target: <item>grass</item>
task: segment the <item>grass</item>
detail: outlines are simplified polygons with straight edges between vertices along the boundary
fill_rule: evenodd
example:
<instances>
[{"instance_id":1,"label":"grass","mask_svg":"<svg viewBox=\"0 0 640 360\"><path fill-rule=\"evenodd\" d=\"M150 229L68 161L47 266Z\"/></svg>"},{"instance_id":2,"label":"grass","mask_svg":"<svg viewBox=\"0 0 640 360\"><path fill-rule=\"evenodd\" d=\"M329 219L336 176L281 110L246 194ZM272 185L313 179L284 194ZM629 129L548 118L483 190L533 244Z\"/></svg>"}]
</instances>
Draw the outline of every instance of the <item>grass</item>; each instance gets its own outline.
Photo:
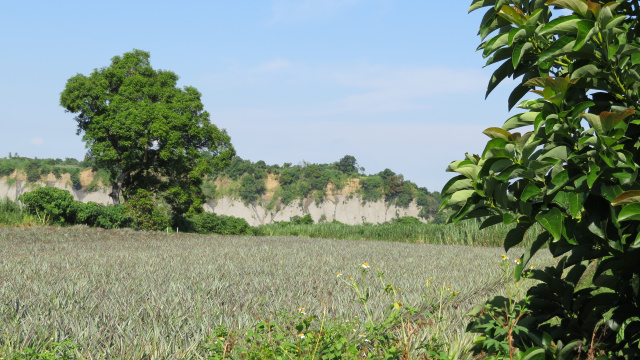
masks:
<instances>
[{"instance_id":1,"label":"grass","mask_svg":"<svg viewBox=\"0 0 640 360\"><path fill-rule=\"evenodd\" d=\"M507 234L514 226L500 224L480 230L480 224L474 221L464 221L456 224L409 224L395 223L352 225L347 225L339 223L322 223L309 225L275 224L264 225L257 227L257 233L269 236L303 236L315 238L325 238L359 240L374 240L445 245L456 245L501 247ZM521 246L528 246L531 240L535 238L539 232L537 228L533 228L525 237Z\"/></svg>"},{"instance_id":2,"label":"grass","mask_svg":"<svg viewBox=\"0 0 640 360\"><path fill-rule=\"evenodd\" d=\"M503 249L494 248L282 237L253 237L137 232L129 229L105 230L77 227L0 228L0 280L0 357L10 358L29 349L45 349L46 344L74 342L74 359L205 359L212 352L202 347L216 337L222 327L236 334L244 334L258 323L275 321L278 316L293 319L301 306L307 314L326 318L327 323L339 324L364 318L366 313L351 287L336 279L336 273L358 277L361 263L369 262L372 271L364 276L370 284L374 284L376 268L384 272L384 279L401 293L403 304L413 304L420 314L426 312L434 300L425 286L428 278L441 290L448 286L461 293L442 307L442 337L449 343L469 343L464 331L467 310L501 291L501 270L498 264ZM389 299L382 289L369 287L367 309L376 322L384 321ZM434 322L423 321L421 330L427 342ZM542 255L537 264L551 261L549 255Z\"/></svg>"},{"instance_id":3,"label":"grass","mask_svg":"<svg viewBox=\"0 0 640 360\"><path fill-rule=\"evenodd\" d=\"M8 226L31 225L35 224L36 220L33 216L27 213L19 203L10 200L10 199L6 197L1 199L0 200L0 226Z\"/></svg>"}]
</instances>

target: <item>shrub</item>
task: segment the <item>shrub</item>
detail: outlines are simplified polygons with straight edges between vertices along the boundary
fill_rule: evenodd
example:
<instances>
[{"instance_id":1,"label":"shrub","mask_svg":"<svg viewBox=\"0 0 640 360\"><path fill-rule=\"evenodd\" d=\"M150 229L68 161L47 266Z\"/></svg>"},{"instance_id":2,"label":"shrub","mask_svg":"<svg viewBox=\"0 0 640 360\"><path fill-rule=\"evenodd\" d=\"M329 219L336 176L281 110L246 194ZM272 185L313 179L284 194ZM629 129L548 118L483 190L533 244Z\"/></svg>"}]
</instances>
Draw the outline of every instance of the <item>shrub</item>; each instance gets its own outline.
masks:
<instances>
[{"instance_id":1,"label":"shrub","mask_svg":"<svg viewBox=\"0 0 640 360\"><path fill-rule=\"evenodd\" d=\"M134 228L144 230L163 230L170 226L170 219L168 215L168 212L164 207L158 206L153 195L150 191L142 189L138 189L134 196L128 198L125 204L125 212L127 216L131 218L131 224Z\"/></svg>"},{"instance_id":2,"label":"shrub","mask_svg":"<svg viewBox=\"0 0 640 360\"><path fill-rule=\"evenodd\" d=\"M28 162L25 168L26 175L29 182L35 182L39 181L42 174L40 164L37 160L33 160Z\"/></svg>"},{"instance_id":3,"label":"shrub","mask_svg":"<svg viewBox=\"0 0 640 360\"><path fill-rule=\"evenodd\" d=\"M218 215L214 213L205 213L193 217L192 220L194 232L203 233L211 233L229 235L239 235L248 233L251 227L244 219L238 218L232 216Z\"/></svg>"},{"instance_id":4,"label":"shrub","mask_svg":"<svg viewBox=\"0 0 640 360\"><path fill-rule=\"evenodd\" d=\"M94 227L99 227L109 229L120 227L126 227L129 223L129 219L126 212L125 206L121 204L108 206L103 205L93 202L83 203L79 201L75 201L73 205L75 216L75 223L79 224L83 224Z\"/></svg>"},{"instance_id":5,"label":"shrub","mask_svg":"<svg viewBox=\"0 0 640 360\"><path fill-rule=\"evenodd\" d=\"M9 176L14 172L15 168L14 162L5 160L0 160L0 176Z\"/></svg>"},{"instance_id":6,"label":"shrub","mask_svg":"<svg viewBox=\"0 0 640 360\"><path fill-rule=\"evenodd\" d=\"M35 215L44 223L57 224L57 225L70 224L74 222L73 206L74 202L73 196L67 191L53 187L43 187L19 196L19 200L24 204L28 212Z\"/></svg>"},{"instance_id":7,"label":"shrub","mask_svg":"<svg viewBox=\"0 0 640 360\"><path fill-rule=\"evenodd\" d=\"M290 218L290 223L293 225L309 225L314 224L314 222L310 214L307 214L301 217L296 215Z\"/></svg>"},{"instance_id":8,"label":"shrub","mask_svg":"<svg viewBox=\"0 0 640 360\"><path fill-rule=\"evenodd\" d=\"M382 178L379 176L369 176L360 180L361 187L362 185L361 192L363 201L377 201L381 199L384 195L383 188L384 184Z\"/></svg>"}]
</instances>

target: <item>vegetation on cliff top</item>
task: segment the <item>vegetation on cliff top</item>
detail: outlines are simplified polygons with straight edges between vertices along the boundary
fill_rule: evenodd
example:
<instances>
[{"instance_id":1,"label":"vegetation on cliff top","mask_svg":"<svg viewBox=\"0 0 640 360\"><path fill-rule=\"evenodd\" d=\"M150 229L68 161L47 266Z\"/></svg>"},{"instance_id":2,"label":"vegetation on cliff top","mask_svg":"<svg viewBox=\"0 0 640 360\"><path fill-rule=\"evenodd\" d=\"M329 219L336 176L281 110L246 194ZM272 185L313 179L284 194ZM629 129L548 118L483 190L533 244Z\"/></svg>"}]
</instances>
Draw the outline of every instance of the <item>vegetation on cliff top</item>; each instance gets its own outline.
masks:
<instances>
[{"instance_id":1,"label":"vegetation on cliff top","mask_svg":"<svg viewBox=\"0 0 640 360\"><path fill-rule=\"evenodd\" d=\"M347 155L332 164L316 164L304 162L295 166L287 162L282 165L268 165L263 161L252 162L235 156L228 167L211 173L211 179L215 179L220 186L216 186L210 181L204 185L206 195L211 198L218 198L224 196L232 196L237 197L247 204L263 201L268 209L307 198L312 198L321 203L330 193L359 194L364 202L384 200L388 204L407 208L413 200L421 208L420 217L435 220L440 202L440 194L436 192L429 192L427 188L421 187L388 169L375 174L365 175L363 167L358 167L357 160L352 155ZM277 185L267 197L267 182L269 178L277 181Z\"/></svg>"},{"instance_id":2,"label":"vegetation on cliff top","mask_svg":"<svg viewBox=\"0 0 640 360\"><path fill-rule=\"evenodd\" d=\"M339 193L347 195L359 195L364 202L384 200L388 204L407 208L413 200L421 208L420 217L442 223L446 217L437 214L440 203L440 192L430 192L427 188L419 186L388 168L376 174L366 175L353 156L347 155L332 164L313 164L305 162L295 165L288 163L281 165L268 165L263 161L252 162L235 156L227 168L210 172L202 185L204 196L209 200L229 196L241 199L246 204L254 204L261 202L270 210L307 198L312 198L319 203L332 193ZM15 170L24 175L28 182L37 182L52 174L57 180L63 180L63 174L69 174L71 185L76 190L94 191L109 183L109 175L104 169L93 173L93 179L81 184L80 173L93 168L95 164L91 157L81 161L72 158L60 159L32 159L9 153L9 158L0 158L0 177L16 178ZM276 186L267 194L267 179L272 179Z\"/></svg>"}]
</instances>

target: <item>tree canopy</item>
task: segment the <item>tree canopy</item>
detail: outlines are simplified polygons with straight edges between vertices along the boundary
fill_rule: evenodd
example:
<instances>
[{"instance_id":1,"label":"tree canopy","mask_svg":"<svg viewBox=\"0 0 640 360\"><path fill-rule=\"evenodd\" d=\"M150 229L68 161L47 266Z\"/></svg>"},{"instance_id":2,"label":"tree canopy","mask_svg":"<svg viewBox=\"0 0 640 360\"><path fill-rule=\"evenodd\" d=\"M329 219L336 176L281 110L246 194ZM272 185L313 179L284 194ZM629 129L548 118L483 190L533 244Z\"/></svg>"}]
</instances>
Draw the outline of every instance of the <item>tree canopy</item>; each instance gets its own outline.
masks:
<instances>
[{"instance_id":1,"label":"tree canopy","mask_svg":"<svg viewBox=\"0 0 640 360\"><path fill-rule=\"evenodd\" d=\"M161 195L175 212L181 214L190 211L201 212L203 200L201 185L203 176L213 168L220 168L226 165L234 155L235 151L225 130L217 127L210 122L209 113L203 109L200 92L192 86L177 87L178 76L170 71L153 69L149 61L150 53L135 49L120 56L112 57L110 66L95 70L88 76L79 73L68 80L60 98L60 104L69 112L76 114L77 133L83 135L90 158L95 159L95 168L108 170L110 174L111 190L110 195L116 205L120 202L120 195L126 199L142 189Z\"/></svg>"}]
</instances>

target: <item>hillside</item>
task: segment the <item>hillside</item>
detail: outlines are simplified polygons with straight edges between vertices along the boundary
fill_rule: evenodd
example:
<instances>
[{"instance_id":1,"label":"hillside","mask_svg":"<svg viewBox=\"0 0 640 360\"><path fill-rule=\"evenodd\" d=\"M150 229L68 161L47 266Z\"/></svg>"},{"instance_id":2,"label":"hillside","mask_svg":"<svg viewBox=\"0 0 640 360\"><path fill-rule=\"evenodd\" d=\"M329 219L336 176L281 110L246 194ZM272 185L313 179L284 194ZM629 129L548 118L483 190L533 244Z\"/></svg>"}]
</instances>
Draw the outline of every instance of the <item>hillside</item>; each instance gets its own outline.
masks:
<instances>
[{"instance_id":1,"label":"hillside","mask_svg":"<svg viewBox=\"0 0 640 360\"><path fill-rule=\"evenodd\" d=\"M253 162L236 157L230 166L221 171L211 173L204 181L203 188L206 198L205 211L245 218L252 226L290 220L291 217L309 215L317 222L337 221L348 224L377 223L386 222L398 217L411 216L419 218L423 221L441 221L436 215L440 197L438 192L432 193L388 169L376 174L365 175L353 157L347 156L332 164L268 165L263 161ZM18 157L0 159L0 198L8 197L14 201L21 194L39 186L53 186L70 191L76 200L106 204L112 202L107 194L108 174L91 171L91 161L80 162L74 159L31 159Z\"/></svg>"}]
</instances>

